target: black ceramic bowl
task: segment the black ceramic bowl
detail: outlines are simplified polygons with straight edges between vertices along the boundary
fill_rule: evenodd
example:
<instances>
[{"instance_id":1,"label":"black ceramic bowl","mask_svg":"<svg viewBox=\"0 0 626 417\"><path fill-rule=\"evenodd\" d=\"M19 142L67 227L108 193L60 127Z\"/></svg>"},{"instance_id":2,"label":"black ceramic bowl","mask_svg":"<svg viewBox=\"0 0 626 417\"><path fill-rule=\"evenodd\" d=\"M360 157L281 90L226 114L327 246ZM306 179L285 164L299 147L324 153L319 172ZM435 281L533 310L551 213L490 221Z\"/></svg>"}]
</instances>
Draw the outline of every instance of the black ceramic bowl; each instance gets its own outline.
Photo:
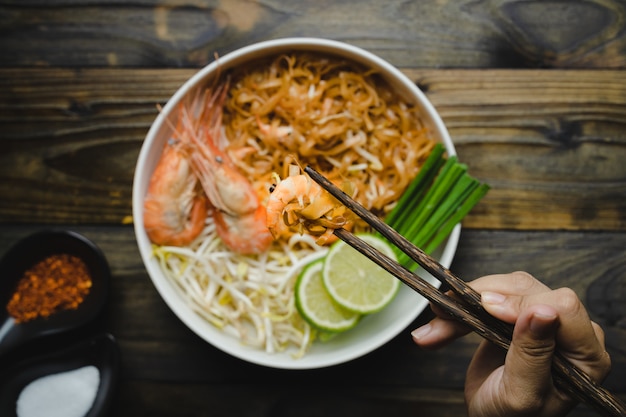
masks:
<instances>
[{"instance_id":1,"label":"black ceramic bowl","mask_svg":"<svg viewBox=\"0 0 626 417\"><path fill-rule=\"evenodd\" d=\"M94 243L78 233L62 230L49 230L36 233L19 241L5 254L0 262L0 341L0 356L32 340L76 329L85 325L95 319L102 309L108 297L110 281L110 270L104 254ZM88 294L76 310L59 311L46 318L39 318L18 324L8 312L6 307L14 292L18 282L25 272L39 261L56 254L66 254L76 256L82 259L88 267L92 280L92 286Z\"/></svg>"},{"instance_id":2,"label":"black ceramic bowl","mask_svg":"<svg viewBox=\"0 0 626 417\"><path fill-rule=\"evenodd\" d=\"M62 349L32 358L26 358L11 365L0 371L0 416L7 417L15 417L18 398L25 387L32 382L40 378L74 370L86 366L93 366L98 369L99 377L99 383L93 405L84 417L98 417L107 415L115 392L119 363L119 351L117 343L112 335L104 333L71 344Z\"/></svg>"}]
</instances>

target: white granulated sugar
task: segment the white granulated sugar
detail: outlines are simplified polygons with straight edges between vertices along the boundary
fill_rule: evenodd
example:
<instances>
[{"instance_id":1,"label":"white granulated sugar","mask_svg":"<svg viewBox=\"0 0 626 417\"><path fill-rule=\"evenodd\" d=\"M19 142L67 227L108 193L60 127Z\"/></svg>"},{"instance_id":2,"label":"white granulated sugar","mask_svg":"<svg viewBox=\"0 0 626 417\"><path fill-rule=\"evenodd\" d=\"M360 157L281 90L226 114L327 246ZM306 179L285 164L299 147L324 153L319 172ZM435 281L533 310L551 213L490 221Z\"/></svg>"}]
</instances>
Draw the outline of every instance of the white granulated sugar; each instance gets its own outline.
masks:
<instances>
[{"instance_id":1,"label":"white granulated sugar","mask_svg":"<svg viewBox=\"0 0 626 417\"><path fill-rule=\"evenodd\" d=\"M82 417L88 413L94 402L100 382L99 370L94 366L86 366L74 370L45 376L33 381L22 390L17 401L16 410L18 417Z\"/></svg>"}]
</instances>

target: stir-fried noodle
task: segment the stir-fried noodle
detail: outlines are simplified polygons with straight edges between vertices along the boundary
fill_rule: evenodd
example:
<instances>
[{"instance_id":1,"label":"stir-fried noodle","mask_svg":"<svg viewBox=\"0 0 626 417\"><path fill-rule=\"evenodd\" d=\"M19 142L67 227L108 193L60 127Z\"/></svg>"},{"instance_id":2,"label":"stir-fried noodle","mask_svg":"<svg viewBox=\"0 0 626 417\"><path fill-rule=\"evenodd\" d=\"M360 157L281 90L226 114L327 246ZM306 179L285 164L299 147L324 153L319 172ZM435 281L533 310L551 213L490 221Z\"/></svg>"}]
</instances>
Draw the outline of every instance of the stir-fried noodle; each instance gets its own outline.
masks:
<instances>
[{"instance_id":1,"label":"stir-fried noodle","mask_svg":"<svg viewBox=\"0 0 626 417\"><path fill-rule=\"evenodd\" d=\"M359 202L382 217L391 210L419 169L434 145L421 123L418 110L402 102L376 75L354 65L337 59L306 54L280 55L274 59L231 74L232 82L223 110L223 131L219 145L253 185L262 203L266 202L276 174L286 177L288 168L295 163L312 166L332 180L350 181L356 189L355 197ZM172 279L195 311L210 323L239 338L246 344L274 352L296 347L296 356L302 355L315 337L315 333L296 311L293 290L295 279L303 266L322 255L324 251L310 236L294 234L274 242L269 250L258 255L241 255L229 250L217 235L213 219L209 216L202 234L186 247L155 246L155 254L167 276ZM356 230L364 230L366 225L356 224Z\"/></svg>"},{"instance_id":2,"label":"stir-fried noodle","mask_svg":"<svg viewBox=\"0 0 626 417\"><path fill-rule=\"evenodd\" d=\"M234 162L255 181L267 181L267 176L274 171L286 175L285 168L295 154L302 165L312 165L330 179L349 179L357 188L356 199L368 209L384 215L397 200L414 177L433 146L433 141L428 139L417 110L398 99L376 75L345 61L308 55L282 55L265 65L260 65L235 80L225 107L224 124Z\"/></svg>"}]
</instances>

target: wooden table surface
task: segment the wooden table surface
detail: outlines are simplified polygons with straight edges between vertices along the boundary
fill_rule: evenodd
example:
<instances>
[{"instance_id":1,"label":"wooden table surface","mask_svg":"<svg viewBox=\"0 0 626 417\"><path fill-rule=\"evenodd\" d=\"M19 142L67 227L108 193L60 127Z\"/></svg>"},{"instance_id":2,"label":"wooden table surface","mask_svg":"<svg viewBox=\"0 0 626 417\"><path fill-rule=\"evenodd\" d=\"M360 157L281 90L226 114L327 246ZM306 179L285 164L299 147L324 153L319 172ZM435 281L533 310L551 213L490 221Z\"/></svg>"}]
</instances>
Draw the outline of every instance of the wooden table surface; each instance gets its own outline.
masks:
<instances>
[{"instance_id":1,"label":"wooden table surface","mask_svg":"<svg viewBox=\"0 0 626 417\"><path fill-rule=\"evenodd\" d=\"M467 281L489 273L527 270L552 287L571 286L583 300L594 320L603 325L614 368L604 385L626 399L626 180L626 5L622 0L476 1L222 0L138 0L131 2L108 0L8 0L0 2L0 253L4 253L19 238L48 227L72 228L95 241L105 252L113 273L111 299L98 326L114 335L121 349L121 374L111 416L371 416L390 415L463 416L464 371L480 339L472 335L436 352L422 352L412 343L409 331L430 318L427 310L404 332L375 352L343 365L318 370L292 371L269 369L240 361L212 347L187 329L169 310L154 288L139 257L131 221L131 185L138 152L158 109L185 80L215 57L257 41L294 36L321 36L366 48L401 69L427 94L447 126L461 160L469 166L470 173L493 186L490 192L465 220L452 270ZM578 406L572 416L596 415L587 407Z\"/></svg>"}]
</instances>

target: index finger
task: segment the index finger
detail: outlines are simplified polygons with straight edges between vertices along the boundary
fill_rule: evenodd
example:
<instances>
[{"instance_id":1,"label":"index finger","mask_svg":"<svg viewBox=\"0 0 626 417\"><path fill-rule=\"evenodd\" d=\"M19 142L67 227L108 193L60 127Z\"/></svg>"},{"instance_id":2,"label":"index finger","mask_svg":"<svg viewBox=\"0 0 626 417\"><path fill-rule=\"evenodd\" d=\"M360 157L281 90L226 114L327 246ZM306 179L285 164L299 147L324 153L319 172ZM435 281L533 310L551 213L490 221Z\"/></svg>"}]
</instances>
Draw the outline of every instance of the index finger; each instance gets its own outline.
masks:
<instances>
[{"instance_id":1,"label":"index finger","mask_svg":"<svg viewBox=\"0 0 626 417\"><path fill-rule=\"evenodd\" d=\"M610 366L610 359L605 350L603 334L599 327L592 322L582 302L574 291L568 288L562 288L555 290L526 295L500 295L499 299L488 293L483 293L483 305L490 314L506 322L515 323L522 312L541 304L550 306L556 310L559 320L559 327L556 334L557 349L569 360L575 365L587 372L593 379L600 380L605 376Z\"/></svg>"},{"instance_id":2,"label":"index finger","mask_svg":"<svg viewBox=\"0 0 626 417\"><path fill-rule=\"evenodd\" d=\"M479 293L487 291L507 295L531 295L551 291L551 289L528 273L523 271L517 271L512 273L502 274L498 274L488 275L469 282L470 286Z\"/></svg>"}]
</instances>

